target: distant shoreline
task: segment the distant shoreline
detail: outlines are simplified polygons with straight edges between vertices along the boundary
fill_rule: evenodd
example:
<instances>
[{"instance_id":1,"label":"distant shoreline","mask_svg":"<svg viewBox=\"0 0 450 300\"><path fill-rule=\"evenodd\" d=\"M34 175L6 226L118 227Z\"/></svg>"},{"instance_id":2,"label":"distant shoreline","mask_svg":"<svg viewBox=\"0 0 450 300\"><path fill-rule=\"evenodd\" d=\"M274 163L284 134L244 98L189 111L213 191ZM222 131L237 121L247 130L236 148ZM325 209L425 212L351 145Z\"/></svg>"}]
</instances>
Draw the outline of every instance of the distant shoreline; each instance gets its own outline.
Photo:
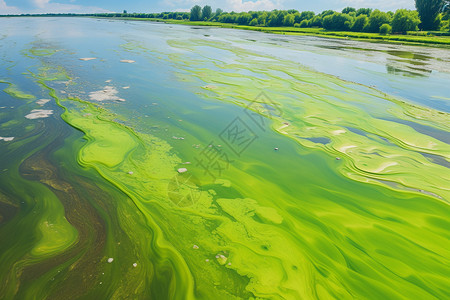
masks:
<instances>
[{"instance_id":1,"label":"distant shoreline","mask_svg":"<svg viewBox=\"0 0 450 300\"><path fill-rule=\"evenodd\" d=\"M305 36L311 36L336 39L343 39L376 43L401 44L415 46L422 46L442 48L450 48L450 36L425 36L405 35L397 34L383 35L376 33L357 32L345 31L329 31L322 28L308 28L286 27L265 27L242 25L226 23L202 21L177 20L169 19L147 18L123 17L109 17L74 15L48 16L36 15L38 16L28 15L12 15L10 16L0 16L0 21L2 18L25 17L77 17L113 20L149 21L151 22L195 26L214 27L247 30L284 35Z\"/></svg>"},{"instance_id":2,"label":"distant shoreline","mask_svg":"<svg viewBox=\"0 0 450 300\"><path fill-rule=\"evenodd\" d=\"M378 43L402 44L416 46L423 46L445 48L450 48L450 37L423 36L403 35L397 35L393 34L389 35L381 35L377 33L367 33L340 31L328 31L321 28L305 28L283 27L262 27L241 25L225 23L200 21L173 20L148 18L137 18L121 17L109 18L93 17L100 19L132 20L135 21L148 21L161 23L185 25L195 26L214 27L235 29L256 31L284 35L311 36L326 38L345 39Z\"/></svg>"}]
</instances>

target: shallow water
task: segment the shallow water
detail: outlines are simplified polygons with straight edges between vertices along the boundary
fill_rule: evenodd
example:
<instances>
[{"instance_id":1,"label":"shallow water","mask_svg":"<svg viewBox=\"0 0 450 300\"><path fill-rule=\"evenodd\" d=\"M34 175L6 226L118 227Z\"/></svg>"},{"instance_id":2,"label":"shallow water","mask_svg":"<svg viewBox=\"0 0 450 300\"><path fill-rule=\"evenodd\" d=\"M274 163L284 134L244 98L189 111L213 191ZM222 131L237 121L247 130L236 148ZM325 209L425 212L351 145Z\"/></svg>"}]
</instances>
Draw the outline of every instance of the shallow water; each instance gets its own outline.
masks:
<instances>
[{"instance_id":1,"label":"shallow water","mask_svg":"<svg viewBox=\"0 0 450 300\"><path fill-rule=\"evenodd\" d=\"M388 45L307 37L291 37L217 28L200 28L152 23L72 18L3 18L0 45L0 135L14 140L0 140L0 299L48 298L217 299L251 298L288 299L404 298L409 299L445 298L449 291L450 254L448 165L450 158L449 136L450 50ZM35 119L26 118L33 110L52 111Z\"/></svg>"}]
</instances>

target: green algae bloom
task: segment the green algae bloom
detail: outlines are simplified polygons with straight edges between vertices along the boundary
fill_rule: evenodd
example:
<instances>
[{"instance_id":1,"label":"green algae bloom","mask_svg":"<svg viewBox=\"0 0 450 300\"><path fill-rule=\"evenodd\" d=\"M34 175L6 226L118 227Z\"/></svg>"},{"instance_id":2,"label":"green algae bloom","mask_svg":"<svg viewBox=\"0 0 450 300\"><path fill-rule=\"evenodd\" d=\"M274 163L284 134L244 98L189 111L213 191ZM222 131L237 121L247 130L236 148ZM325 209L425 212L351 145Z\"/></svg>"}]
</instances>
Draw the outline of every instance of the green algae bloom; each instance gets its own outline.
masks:
<instances>
[{"instance_id":1,"label":"green algae bloom","mask_svg":"<svg viewBox=\"0 0 450 300\"><path fill-rule=\"evenodd\" d=\"M15 84L0 80L0 83L4 83L8 85L9 86L2 90L4 92L9 95L15 98L20 99L27 100L31 100L35 99L35 96L23 91L17 86Z\"/></svg>"}]
</instances>

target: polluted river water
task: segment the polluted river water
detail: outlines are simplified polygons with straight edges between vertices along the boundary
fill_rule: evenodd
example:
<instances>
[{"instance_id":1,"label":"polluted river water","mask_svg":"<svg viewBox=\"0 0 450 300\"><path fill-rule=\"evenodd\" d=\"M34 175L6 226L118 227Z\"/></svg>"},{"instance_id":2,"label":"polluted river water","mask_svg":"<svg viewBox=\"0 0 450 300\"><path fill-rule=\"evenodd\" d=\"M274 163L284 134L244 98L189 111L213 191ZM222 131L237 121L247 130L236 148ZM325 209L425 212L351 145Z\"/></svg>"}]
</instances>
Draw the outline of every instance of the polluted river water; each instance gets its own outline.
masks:
<instances>
[{"instance_id":1,"label":"polluted river water","mask_svg":"<svg viewBox=\"0 0 450 300\"><path fill-rule=\"evenodd\" d=\"M381 44L310 37L284 36L245 31L129 21L82 18L1 18L0 47L0 299L445 299L450 293L450 148L449 143L450 49Z\"/></svg>"}]
</instances>

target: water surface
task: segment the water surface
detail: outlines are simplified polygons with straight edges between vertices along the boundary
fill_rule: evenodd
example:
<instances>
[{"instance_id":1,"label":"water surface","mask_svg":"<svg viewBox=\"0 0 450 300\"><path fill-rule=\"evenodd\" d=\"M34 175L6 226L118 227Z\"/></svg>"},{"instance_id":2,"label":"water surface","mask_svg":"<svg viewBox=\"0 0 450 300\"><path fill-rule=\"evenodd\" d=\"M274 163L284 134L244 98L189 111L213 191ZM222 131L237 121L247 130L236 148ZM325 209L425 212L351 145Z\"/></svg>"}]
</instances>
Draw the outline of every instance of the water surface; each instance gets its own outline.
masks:
<instances>
[{"instance_id":1,"label":"water surface","mask_svg":"<svg viewBox=\"0 0 450 300\"><path fill-rule=\"evenodd\" d=\"M0 295L6 299L92 299L212 299L334 299L367 298L444 299L449 293L449 171L450 148L448 144L450 61L450 50L305 37L285 36L226 29L183 26L156 23L74 18L1 18L2 32L0 43L0 137L0 265Z\"/></svg>"}]
</instances>

